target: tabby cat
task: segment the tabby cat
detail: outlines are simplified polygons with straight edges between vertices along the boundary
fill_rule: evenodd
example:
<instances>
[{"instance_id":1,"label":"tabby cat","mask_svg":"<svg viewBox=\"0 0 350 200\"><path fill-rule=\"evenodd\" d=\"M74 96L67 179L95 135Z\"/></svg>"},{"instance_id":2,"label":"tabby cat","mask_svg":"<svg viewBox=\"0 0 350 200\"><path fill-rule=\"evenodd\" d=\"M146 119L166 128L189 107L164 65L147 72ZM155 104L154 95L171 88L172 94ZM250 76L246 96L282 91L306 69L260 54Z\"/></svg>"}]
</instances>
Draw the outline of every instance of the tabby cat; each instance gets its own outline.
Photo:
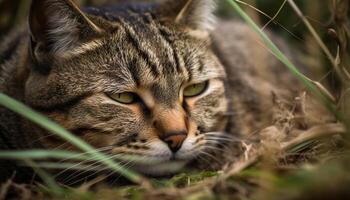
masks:
<instances>
[{"instance_id":1,"label":"tabby cat","mask_svg":"<svg viewBox=\"0 0 350 200\"><path fill-rule=\"evenodd\" d=\"M291 83L289 75L280 69L280 65L263 47L254 33L242 22L214 20L215 2L212 0L173 0L150 3L121 3L113 6L80 9L70 0L32 0L28 26L14 30L2 44L0 55L0 91L22 102L40 112L103 152L109 155L136 155L148 160L155 160L159 164L132 163L132 169L151 175L162 175L172 173L191 161L221 147L216 145L231 139L230 135L248 135L267 124L271 118L271 92L279 93L278 87ZM75 150L75 147L6 109L0 106L0 149L27 149L38 148L68 150ZM160 164L175 161L181 163L177 169L160 169ZM10 162L2 162L2 169L8 171L6 179L15 169Z\"/></svg>"}]
</instances>

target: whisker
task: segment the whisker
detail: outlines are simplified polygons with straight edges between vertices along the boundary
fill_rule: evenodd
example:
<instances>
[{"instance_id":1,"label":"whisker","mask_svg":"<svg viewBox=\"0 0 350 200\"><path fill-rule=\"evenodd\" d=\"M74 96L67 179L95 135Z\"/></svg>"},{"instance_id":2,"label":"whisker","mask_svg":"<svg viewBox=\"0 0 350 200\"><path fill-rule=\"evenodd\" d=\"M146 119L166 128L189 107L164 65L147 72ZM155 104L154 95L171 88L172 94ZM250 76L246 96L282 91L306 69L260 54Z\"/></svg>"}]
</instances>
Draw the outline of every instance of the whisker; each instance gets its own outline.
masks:
<instances>
[{"instance_id":1,"label":"whisker","mask_svg":"<svg viewBox=\"0 0 350 200\"><path fill-rule=\"evenodd\" d=\"M213 168L213 163L204 156L203 157L200 153L198 156L198 159L203 160L209 165L205 167L205 170L208 170L209 168Z\"/></svg>"},{"instance_id":2,"label":"whisker","mask_svg":"<svg viewBox=\"0 0 350 200\"><path fill-rule=\"evenodd\" d=\"M137 157L137 159L134 158L130 159L125 159L125 161L121 162L121 166L122 168L131 164L135 164L136 162L134 161L141 161L145 160L146 155L141 156ZM85 171L79 171L81 172L76 172L65 178L64 182L69 182L73 180L75 179L73 178L80 176ZM94 170L96 171L84 177L86 179L87 179L94 176L100 172L107 170L109 168L106 166L101 169ZM118 153L120 154L113 155L107 158L108 159L116 159L114 158L121 159L119 158L130 156L124 153ZM101 161L96 161L87 166L90 168L88 169L92 170L98 168L104 164L99 164L97 165L95 164ZM75 184L81 182L83 178L81 179L76 180L73 182L69 184ZM110 176L116 172L112 171L108 174L107 174L106 178Z\"/></svg>"},{"instance_id":3,"label":"whisker","mask_svg":"<svg viewBox=\"0 0 350 200\"><path fill-rule=\"evenodd\" d=\"M192 153L194 151L197 151L200 146L201 148L202 149L210 149L214 150L212 149L218 150L223 152L224 150L224 148L228 148L227 144L223 144L215 141L205 140L200 142L199 142L195 145L193 146L193 151L190 152L188 153ZM223 149L221 149L218 147L215 146L219 145L223 146Z\"/></svg>"},{"instance_id":4,"label":"whisker","mask_svg":"<svg viewBox=\"0 0 350 200\"><path fill-rule=\"evenodd\" d=\"M221 161L209 153L204 151L201 153L203 153L207 156L214 160L215 161L220 164L222 164L223 161Z\"/></svg>"},{"instance_id":5,"label":"whisker","mask_svg":"<svg viewBox=\"0 0 350 200\"><path fill-rule=\"evenodd\" d=\"M78 154L65 159L60 160L59 162L63 162L69 160L69 159L73 159L77 157L87 155L85 154L90 154L90 153L95 151L97 152L101 152L109 150L113 148L113 146L107 146L105 147L104 147L92 150L93 151L88 151L81 153ZM89 158L92 159L94 159L94 157Z\"/></svg>"},{"instance_id":6,"label":"whisker","mask_svg":"<svg viewBox=\"0 0 350 200\"><path fill-rule=\"evenodd\" d=\"M52 133L49 134L45 135L35 139L36 140L31 141L30 145L31 144L35 144L34 143L39 141L42 139L43 139L56 135Z\"/></svg>"},{"instance_id":7,"label":"whisker","mask_svg":"<svg viewBox=\"0 0 350 200\"><path fill-rule=\"evenodd\" d=\"M204 148L207 149L212 149L210 150L225 152L225 149L221 149L217 147L208 145L204 145Z\"/></svg>"},{"instance_id":8,"label":"whisker","mask_svg":"<svg viewBox=\"0 0 350 200\"><path fill-rule=\"evenodd\" d=\"M82 164L89 163L89 162L91 163L87 165L90 169L91 170L92 170L99 167L100 166L104 165L102 163L101 165L101 160L95 160L95 157L91 157L93 158L90 158L86 160L80 162L75 165L72 166L75 167L76 167ZM113 155L105 154L108 156L105 160L113 159L120 156L120 154ZM56 176L58 176L69 170L71 168L68 168L64 170L57 174ZM105 148L104 148L104 150L109 150ZM77 173L73 173L72 175L75 174ZM66 179L69 178L71 177L67 177ZM102 151L101 149L100 151ZM92 161L94 162L91 162ZM96 165L97 164L99 165Z\"/></svg>"},{"instance_id":9,"label":"whisker","mask_svg":"<svg viewBox=\"0 0 350 200\"><path fill-rule=\"evenodd\" d=\"M203 151L200 151L200 154L205 154L203 155L207 156L220 164L223 162L221 161L220 161L215 157L207 152Z\"/></svg>"},{"instance_id":10,"label":"whisker","mask_svg":"<svg viewBox=\"0 0 350 200\"><path fill-rule=\"evenodd\" d=\"M66 177L65 178L63 181L63 182L67 182L67 183L77 177L86 172L85 170L78 170L74 172L75 173L70 174ZM90 171L94 171L93 175L94 174L97 172L102 171L106 168L104 167L100 170L97 169L102 166L104 165L102 164L97 162L93 162L95 163L92 163L88 165L87 165L90 169Z\"/></svg>"},{"instance_id":11,"label":"whisker","mask_svg":"<svg viewBox=\"0 0 350 200\"><path fill-rule=\"evenodd\" d=\"M56 177L70 170L70 169L78 166L89 162L94 160L97 158L94 156L90 158L85 160L81 161L74 165L69 168L63 170L57 174L56 173ZM105 148L96 149L96 151L100 152L108 150L112 148L113 147L103 147ZM72 156L71 158L64 159L59 161L59 163L65 162L66 161L75 157L76 156ZM77 155L77 156L91 153L92 151L88 152L85 152ZM99 162L100 161L96 161L92 163L87 166L89 167Z\"/></svg>"},{"instance_id":12,"label":"whisker","mask_svg":"<svg viewBox=\"0 0 350 200\"><path fill-rule=\"evenodd\" d=\"M72 180L83 173L85 172L83 171L79 171L78 173L74 173L69 176L63 180L65 181L63 182L68 182ZM105 167L101 169L103 170L97 170L93 173L88 175L83 178L89 178L95 175L100 172L105 170L109 168L105 166ZM93 163L87 166L90 166L88 167L95 165L92 169L95 169L103 165L103 164L99 163L101 164L96 165L95 164L100 162L101 161L97 161ZM119 154L115 155L109 157L103 160L110 160L116 158L118 155ZM74 184L79 182L82 180L80 179L78 180L77 180L72 183L69 184Z\"/></svg>"},{"instance_id":13,"label":"whisker","mask_svg":"<svg viewBox=\"0 0 350 200\"><path fill-rule=\"evenodd\" d=\"M231 138L239 140L240 138L231 134L224 132L207 132L205 133L204 134L204 135L211 136L218 136L222 137Z\"/></svg>"},{"instance_id":14,"label":"whisker","mask_svg":"<svg viewBox=\"0 0 350 200\"><path fill-rule=\"evenodd\" d=\"M126 163L123 167L127 168L125 169L130 169L132 167L137 163L130 161ZM113 185L116 181L118 181L121 176L121 174L119 174L112 182L111 184ZM140 158L143 159L147 157L148 156L144 155ZM107 177L111 176L113 173L111 173L107 175Z\"/></svg>"},{"instance_id":15,"label":"whisker","mask_svg":"<svg viewBox=\"0 0 350 200\"><path fill-rule=\"evenodd\" d=\"M52 149L55 150L64 149L62 148L66 145L69 145L69 143L70 142L66 141L65 142L54 148Z\"/></svg>"},{"instance_id":16,"label":"whisker","mask_svg":"<svg viewBox=\"0 0 350 200\"><path fill-rule=\"evenodd\" d=\"M232 140L227 138L213 137L206 137L205 140L218 141L234 142L240 143L242 141Z\"/></svg>"},{"instance_id":17,"label":"whisker","mask_svg":"<svg viewBox=\"0 0 350 200\"><path fill-rule=\"evenodd\" d=\"M107 169L109 167L104 167L100 170L95 171L95 172L83 177L83 178L78 179L74 180L74 179L78 177L84 173L86 172L84 171L80 171L79 173L74 175L74 176L66 178L64 181L66 184L70 185L74 185L78 183L81 183L84 179L87 180L91 177L92 177L98 174L98 173L103 171ZM101 166L103 165L98 165ZM74 182L69 182L72 181Z\"/></svg>"},{"instance_id":18,"label":"whisker","mask_svg":"<svg viewBox=\"0 0 350 200\"><path fill-rule=\"evenodd\" d=\"M197 142L194 146L193 144L193 149L189 152L193 152L194 151L198 149L196 148L203 148L205 145L205 141L201 141Z\"/></svg>"}]
</instances>

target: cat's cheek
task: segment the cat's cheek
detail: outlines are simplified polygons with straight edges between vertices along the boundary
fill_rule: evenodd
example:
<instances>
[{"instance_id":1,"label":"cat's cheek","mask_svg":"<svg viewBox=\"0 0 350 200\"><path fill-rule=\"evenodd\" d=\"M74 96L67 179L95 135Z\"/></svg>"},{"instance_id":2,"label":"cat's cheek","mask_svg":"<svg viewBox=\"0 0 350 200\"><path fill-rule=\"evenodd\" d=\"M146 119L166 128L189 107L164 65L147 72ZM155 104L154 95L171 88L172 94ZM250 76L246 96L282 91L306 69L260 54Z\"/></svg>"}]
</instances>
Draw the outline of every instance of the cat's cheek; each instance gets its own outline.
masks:
<instances>
[{"instance_id":1,"label":"cat's cheek","mask_svg":"<svg viewBox=\"0 0 350 200\"><path fill-rule=\"evenodd\" d=\"M100 148L113 145L113 140L111 140L111 134L98 132L92 131L86 131L83 136L80 137L89 144L96 148Z\"/></svg>"},{"instance_id":2,"label":"cat's cheek","mask_svg":"<svg viewBox=\"0 0 350 200\"><path fill-rule=\"evenodd\" d=\"M200 153L201 147L200 145L196 144L198 140L197 139L197 138L192 136L188 136L184 142L181 148L176 154L176 158L180 160L187 161L189 161L193 159Z\"/></svg>"}]
</instances>

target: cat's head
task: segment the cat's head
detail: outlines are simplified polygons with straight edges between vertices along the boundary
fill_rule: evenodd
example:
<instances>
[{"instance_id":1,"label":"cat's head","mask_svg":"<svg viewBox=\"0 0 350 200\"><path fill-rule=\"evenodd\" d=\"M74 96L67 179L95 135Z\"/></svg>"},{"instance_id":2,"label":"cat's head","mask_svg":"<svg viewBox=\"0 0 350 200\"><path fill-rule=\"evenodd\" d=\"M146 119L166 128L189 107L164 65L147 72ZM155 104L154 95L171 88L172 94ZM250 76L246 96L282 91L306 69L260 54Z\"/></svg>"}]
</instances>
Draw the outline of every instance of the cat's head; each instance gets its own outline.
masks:
<instances>
[{"instance_id":1,"label":"cat's head","mask_svg":"<svg viewBox=\"0 0 350 200\"><path fill-rule=\"evenodd\" d=\"M186 162L213 148L220 140L225 129L227 106L224 86L225 74L223 67L211 51L209 35L213 20L212 15L215 3L211 0L174 0L161 3L100 9L93 8L87 9L85 14L69 0L33 0L29 22L31 37L30 53L31 57L30 74L25 84L25 99L28 104L41 111L67 129L102 151L110 155L138 155L147 160L152 160L164 163L173 160ZM48 148L71 149L71 144L52 137L41 137L40 142ZM153 174L164 173L152 165L147 167L133 162L136 169Z\"/></svg>"}]
</instances>

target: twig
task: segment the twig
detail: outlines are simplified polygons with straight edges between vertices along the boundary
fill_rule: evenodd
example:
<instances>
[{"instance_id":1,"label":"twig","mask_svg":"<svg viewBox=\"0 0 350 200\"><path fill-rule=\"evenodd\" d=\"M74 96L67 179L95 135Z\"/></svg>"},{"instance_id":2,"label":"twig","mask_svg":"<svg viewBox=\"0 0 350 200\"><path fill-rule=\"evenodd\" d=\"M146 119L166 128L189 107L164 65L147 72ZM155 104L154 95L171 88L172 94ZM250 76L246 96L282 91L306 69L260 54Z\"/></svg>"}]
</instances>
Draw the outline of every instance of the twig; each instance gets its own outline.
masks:
<instances>
[{"instance_id":1,"label":"twig","mask_svg":"<svg viewBox=\"0 0 350 200\"><path fill-rule=\"evenodd\" d=\"M291 7L303 22L312 35L313 36L320 47L326 55L329 60L333 66L337 74L343 83L344 82L347 80L347 79L342 72L342 71L339 65L337 64L336 59L331 53L330 51L322 40L319 36L316 31L305 16L304 15L297 5L295 4L294 0L287 0L289 4Z\"/></svg>"},{"instance_id":2,"label":"twig","mask_svg":"<svg viewBox=\"0 0 350 200\"><path fill-rule=\"evenodd\" d=\"M282 10L287 1L288 0L284 0L284 1L274 16L262 27L262 31L263 30L273 21L274 21L279 14Z\"/></svg>"},{"instance_id":3,"label":"twig","mask_svg":"<svg viewBox=\"0 0 350 200\"><path fill-rule=\"evenodd\" d=\"M33 169L41 178L47 185L51 190L51 192L52 192L57 195L61 195L63 194L63 190L47 172L37 166L36 163L29 159L24 159L23 161L29 166L33 168Z\"/></svg>"},{"instance_id":4,"label":"twig","mask_svg":"<svg viewBox=\"0 0 350 200\"><path fill-rule=\"evenodd\" d=\"M306 77L303 73L301 73L298 69L280 50L271 40L256 24L238 5L235 0L226 0L239 14L247 23L259 37L273 55L284 64L297 79L302 82L304 86L316 96L324 105L328 109L339 119L342 119L342 115L337 112L335 104L329 99L329 95L324 93L324 91L319 89L314 83L315 82L310 82L310 79Z\"/></svg>"},{"instance_id":5,"label":"twig","mask_svg":"<svg viewBox=\"0 0 350 200\"><path fill-rule=\"evenodd\" d=\"M303 39L299 37L292 32L288 30L288 29L278 22L272 19L274 18L270 16L264 12L255 7L254 6L247 3L239 0L234 0L237 2L243 5L247 6L252 9L261 14L267 18L275 24L276 24L281 27L281 28L287 32L292 36L297 39L301 41L303 41Z\"/></svg>"},{"instance_id":6,"label":"twig","mask_svg":"<svg viewBox=\"0 0 350 200\"><path fill-rule=\"evenodd\" d=\"M325 124L317 126L314 127L304 132L298 137L289 142L284 143L281 145L282 147L281 149L286 152L290 149L299 144L303 142L315 139L338 134L342 134L346 133L346 131L345 127L341 124L337 124L331 123L333 124Z\"/></svg>"}]
</instances>

